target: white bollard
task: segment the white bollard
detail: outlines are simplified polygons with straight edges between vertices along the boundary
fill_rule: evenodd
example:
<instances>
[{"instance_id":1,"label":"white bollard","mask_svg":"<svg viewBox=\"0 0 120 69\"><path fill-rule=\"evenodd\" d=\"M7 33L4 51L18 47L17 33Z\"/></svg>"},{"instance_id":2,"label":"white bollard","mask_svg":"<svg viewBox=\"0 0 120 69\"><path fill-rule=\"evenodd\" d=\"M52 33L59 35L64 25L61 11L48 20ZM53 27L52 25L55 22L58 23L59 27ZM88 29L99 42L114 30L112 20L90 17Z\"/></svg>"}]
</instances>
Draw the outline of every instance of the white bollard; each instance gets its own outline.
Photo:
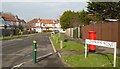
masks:
<instances>
[{"instance_id":1,"label":"white bollard","mask_svg":"<svg viewBox=\"0 0 120 69\"><path fill-rule=\"evenodd\" d=\"M60 47L62 50L63 46L63 43L61 39L60 43Z\"/></svg>"},{"instance_id":2,"label":"white bollard","mask_svg":"<svg viewBox=\"0 0 120 69\"><path fill-rule=\"evenodd\" d=\"M85 59L87 56L87 44L85 44Z\"/></svg>"}]
</instances>

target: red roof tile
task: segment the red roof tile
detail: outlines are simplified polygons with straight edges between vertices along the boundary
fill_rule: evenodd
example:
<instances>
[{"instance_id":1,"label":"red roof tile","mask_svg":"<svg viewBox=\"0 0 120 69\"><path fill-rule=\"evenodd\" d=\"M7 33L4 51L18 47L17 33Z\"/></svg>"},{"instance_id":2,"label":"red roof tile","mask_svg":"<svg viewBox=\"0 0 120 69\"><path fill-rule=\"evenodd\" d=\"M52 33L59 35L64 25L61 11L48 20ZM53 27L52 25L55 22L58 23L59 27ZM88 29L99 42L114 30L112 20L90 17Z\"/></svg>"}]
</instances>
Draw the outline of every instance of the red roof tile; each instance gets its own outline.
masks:
<instances>
[{"instance_id":1,"label":"red roof tile","mask_svg":"<svg viewBox=\"0 0 120 69\"><path fill-rule=\"evenodd\" d=\"M43 23L47 23L52 24L59 23L55 20L51 20L45 19L41 19L42 20L39 22Z\"/></svg>"},{"instance_id":2,"label":"red roof tile","mask_svg":"<svg viewBox=\"0 0 120 69\"><path fill-rule=\"evenodd\" d=\"M0 16L6 21L10 21L17 22L18 21L15 16L5 14L1 14Z\"/></svg>"},{"instance_id":3,"label":"red roof tile","mask_svg":"<svg viewBox=\"0 0 120 69\"><path fill-rule=\"evenodd\" d=\"M58 23L58 20L55 20L45 19L36 18L30 21L26 24L26 27L30 28L34 26L36 22L37 23L41 23L50 24L54 24Z\"/></svg>"}]
</instances>

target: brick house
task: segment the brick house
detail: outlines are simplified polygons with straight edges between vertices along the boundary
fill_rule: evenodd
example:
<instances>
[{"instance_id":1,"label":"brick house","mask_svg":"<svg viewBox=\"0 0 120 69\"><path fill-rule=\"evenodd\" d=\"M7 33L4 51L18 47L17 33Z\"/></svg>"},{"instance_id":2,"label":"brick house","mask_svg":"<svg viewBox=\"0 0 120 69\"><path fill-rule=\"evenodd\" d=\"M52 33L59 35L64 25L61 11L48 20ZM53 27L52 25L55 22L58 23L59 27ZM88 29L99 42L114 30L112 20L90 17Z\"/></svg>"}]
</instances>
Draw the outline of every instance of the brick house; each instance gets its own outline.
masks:
<instances>
[{"instance_id":1,"label":"brick house","mask_svg":"<svg viewBox=\"0 0 120 69\"><path fill-rule=\"evenodd\" d=\"M35 30L37 32L41 32L45 30L59 30L60 32L61 27L59 21L60 20L56 20L44 19L36 18L32 20L27 23L26 26L27 28L33 30L34 31Z\"/></svg>"}]
</instances>

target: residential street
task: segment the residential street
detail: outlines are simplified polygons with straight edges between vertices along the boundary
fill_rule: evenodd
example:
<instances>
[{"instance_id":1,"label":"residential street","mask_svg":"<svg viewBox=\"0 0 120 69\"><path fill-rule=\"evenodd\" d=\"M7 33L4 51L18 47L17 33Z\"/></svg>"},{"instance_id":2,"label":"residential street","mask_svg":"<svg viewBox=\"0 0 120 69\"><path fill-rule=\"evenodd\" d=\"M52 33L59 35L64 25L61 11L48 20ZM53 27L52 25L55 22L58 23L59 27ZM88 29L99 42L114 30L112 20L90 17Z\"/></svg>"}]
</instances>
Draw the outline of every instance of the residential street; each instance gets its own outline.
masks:
<instances>
[{"instance_id":1,"label":"residential street","mask_svg":"<svg viewBox=\"0 0 120 69\"><path fill-rule=\"evenodd\" d=\"M0 50L0 69L37 69L75 69L84 68L84 67L89 69L100 67L104 67L107 69L108 66L111 69L116 68L120 68L120 14L120 1L118 0L101 1L87 0L57 0L5 0L0 2L1 7L0 11Z\"/></svg>"},{"instance_id":2,"label":"residential street","mask_svg":"<svg viewBox=\"0 0 120 69\"><path fill-rule=\"evenodd\" d=\"M2 66L5 67L12 67L20 64L23 63L21 66L22 67L63 67L65 66L61 61L57 54L56 54L54 52L49 39L50 34L48 33L44 33L40 34L37 34L33 35L23 38L22 38L11 40L5 41L1 43L3 43L2 46L2 55L3 53L2 59L3 57ZM37 64L33 64L32 58L33 58L32 54L33 50L33 46L32 41L35 40L37 41L37 57L41 57L46 55L47 57L39 59L39 61L37 60L38 61ZM48 54L53 53L55 54L53 54L51 55Z\"/></svg>"}]
</instances>

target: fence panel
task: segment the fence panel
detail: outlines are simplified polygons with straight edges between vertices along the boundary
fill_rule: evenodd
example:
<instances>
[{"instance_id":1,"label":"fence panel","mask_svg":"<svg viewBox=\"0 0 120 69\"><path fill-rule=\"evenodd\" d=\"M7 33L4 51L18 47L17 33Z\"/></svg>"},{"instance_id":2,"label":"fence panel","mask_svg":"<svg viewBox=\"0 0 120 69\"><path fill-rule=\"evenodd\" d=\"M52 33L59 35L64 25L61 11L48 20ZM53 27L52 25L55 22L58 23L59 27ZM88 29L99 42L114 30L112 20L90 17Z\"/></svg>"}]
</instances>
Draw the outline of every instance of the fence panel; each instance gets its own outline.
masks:
<instances>
[{"instance_id":1,"label":"fence panel","mask_svg":"<svg viewBox=\"0 0 120 69\"><path fill-rule=\"evenodd\" d=\"M112 41L113 41L117 42L118 46L119 49L120 47L120 37L118 37L120 34L120 29L119 31L120 27L120 22L104 22L102 23L98 23L94 25L90 24L92 25L89 25L82 27L82 38L85 39L87 38L88 40L89 36L88 32L91 31L96 31L96 34L97 40Z\"/></svg>"}]
</instances>

